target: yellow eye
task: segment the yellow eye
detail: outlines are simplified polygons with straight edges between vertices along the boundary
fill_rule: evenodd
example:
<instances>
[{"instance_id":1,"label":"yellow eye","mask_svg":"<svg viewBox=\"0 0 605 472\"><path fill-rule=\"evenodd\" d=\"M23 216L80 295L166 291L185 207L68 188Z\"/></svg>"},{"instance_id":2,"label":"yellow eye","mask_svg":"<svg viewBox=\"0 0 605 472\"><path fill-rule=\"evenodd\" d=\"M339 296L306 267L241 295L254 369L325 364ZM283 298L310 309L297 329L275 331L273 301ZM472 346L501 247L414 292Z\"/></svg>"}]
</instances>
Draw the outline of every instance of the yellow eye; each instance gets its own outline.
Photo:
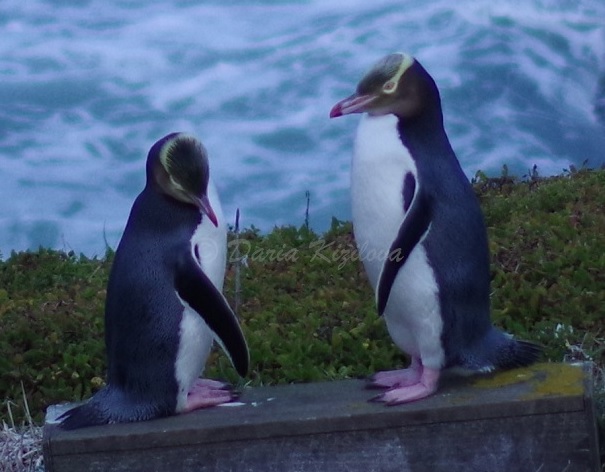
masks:
<instances>
[{"instance_id":1,"label":"yellow eye","mask_svg":"<svg viewBox=\"0 0 605 472\"><path fill-rule=\"evenodd\" d=\"M396 82L392 81L389 81L385 83L383 87L383 91L386 93L393 93L395 90L397 86Z\"/></svg>"}]
</instances>

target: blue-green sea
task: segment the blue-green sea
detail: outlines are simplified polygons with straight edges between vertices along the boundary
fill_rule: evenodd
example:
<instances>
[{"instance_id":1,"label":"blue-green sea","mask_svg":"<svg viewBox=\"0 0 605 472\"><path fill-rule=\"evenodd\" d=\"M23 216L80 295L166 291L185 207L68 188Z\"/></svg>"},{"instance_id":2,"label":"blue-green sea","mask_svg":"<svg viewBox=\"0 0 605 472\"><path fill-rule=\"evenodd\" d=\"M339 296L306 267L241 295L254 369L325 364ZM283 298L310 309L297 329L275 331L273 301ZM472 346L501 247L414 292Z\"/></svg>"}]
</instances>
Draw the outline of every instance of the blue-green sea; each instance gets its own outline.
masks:
<instances>
[{"instance_id":1,"label":"blue-green sea","mask_svg":"<svg viewBox=\"0 0 605 472\"><path fill-rule=\"evenodd\" d=\"M157 0L1 0L0 11L0 252L5 259L13 251L43 246L92 255L104 255L106 245L117 246L132 203L144 184L144 164L148 149L157 139L174 130L195 133L209 149L212 175L221 194L223 209L231 222L238 207L241 211L241 225L268 231L275 225L304 223L306 202L305 192L310 192L309 224L319 232L328 228L332 217L349 219L349 167L357 116L328 120L331 105L353 92L359 79L378 58L395 50L413 53L433 76L441 90L446 127L453 146L469 178L478 170L498 175L504 163L514 174L523 175L535 164L541 175L559 174L570 165L596 167L605 162L605 0L544 1L540 0L424 0L263 0Z\"/></svg>"}]
</instances>

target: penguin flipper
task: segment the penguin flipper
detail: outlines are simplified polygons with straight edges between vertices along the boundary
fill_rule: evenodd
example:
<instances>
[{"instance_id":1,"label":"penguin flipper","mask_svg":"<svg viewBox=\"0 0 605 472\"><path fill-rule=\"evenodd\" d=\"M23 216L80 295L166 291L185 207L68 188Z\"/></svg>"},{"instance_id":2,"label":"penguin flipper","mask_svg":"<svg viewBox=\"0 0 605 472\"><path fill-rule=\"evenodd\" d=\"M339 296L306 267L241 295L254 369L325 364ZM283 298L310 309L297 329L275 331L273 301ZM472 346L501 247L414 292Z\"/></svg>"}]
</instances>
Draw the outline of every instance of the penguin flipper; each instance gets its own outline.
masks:
<instances>
[{"instance_id":1,"label":"penguin flipper","mask_svg":"<svg viewBox=\"0 0 605 472\"><path fill-rule=\"evenodd\" d=\"M180 298L199 314L214 334L217 341L229 357L236 370L242 377L246 375L249 365L249 354L246 342L237 319L223 295L217 288L194 260L189 249L184 247L180 252L175 273L175 288Z\"/></svg>"},{"instance_id":2,"label":"penguin flipper","mask_svg":"<svg viewBox=\"0 0 605 472\"><path fill-rule=\"evenodd\" d=\"M412 251L420 241L429 228L431 220L431 209L429 196L416 185L416 180L412 173L406 173L405 180L403 204L406 211L396 237L391 245L379 276L376 293L378 313L382 317L396 276L407 260Z\"/></svg>"}]
</instances>

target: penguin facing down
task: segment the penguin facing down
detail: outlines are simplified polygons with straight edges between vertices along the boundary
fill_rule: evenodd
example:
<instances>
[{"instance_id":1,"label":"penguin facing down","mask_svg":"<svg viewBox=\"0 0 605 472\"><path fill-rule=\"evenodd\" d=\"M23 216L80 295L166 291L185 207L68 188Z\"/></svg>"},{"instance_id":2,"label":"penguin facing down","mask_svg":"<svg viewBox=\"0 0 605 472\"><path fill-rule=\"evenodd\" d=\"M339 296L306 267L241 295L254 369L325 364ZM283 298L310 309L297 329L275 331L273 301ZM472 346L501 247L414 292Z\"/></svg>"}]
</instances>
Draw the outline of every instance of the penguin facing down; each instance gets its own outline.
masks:
<instances>
[{"instance_id":1,"label":"penguin facing down","mask_svg":"<svg viewBox=\"0 0 605 472\"><path fill-rule=\"evenodd\" d=\"M375 292L378 311L384 317L389 332L396 345L412 358L408 369L377 373L372 377L370 386L389 389L374 399L391 405L413 401L430 395L436 391L441 371L447 368L460 368L464 371L482 372L528 365L536 360L541 350L536 344L518 340L492 326L490 318L490 273L487 235L482 213L474 192L460 165L445 133L439 92L433 79L416 59L407 54L397 53L382 58L360 81L354 94L336 104L329 113L331 118L354 113L364 113L357 131L351 174L352 213L355 238L368 278Z\"/></svg>"},{"instance_id":2,"label":"penguin facing down","mask_svg":"<svg viewBox=\"0 0 605 472\"><path fill-rule=\"evenodd\" d=\"M235 315L221 293L226 263L226 230L216 190L209 178L209 168L206 150L198 140L186 134L172 133L157 141L149 151L146 167L147 179L145 187L134 202L125 230L116 252L108 283L105 313L105 339L107 355L107 384L86 403L66 412L60 419L63 429L72 429L99 424L141 421L175 414L232 401L232 393L220 382L198 378L204 367L214 339L222 346L241 377L247 373L249 361L247 345Z\"/></svg>"}]
</instances>

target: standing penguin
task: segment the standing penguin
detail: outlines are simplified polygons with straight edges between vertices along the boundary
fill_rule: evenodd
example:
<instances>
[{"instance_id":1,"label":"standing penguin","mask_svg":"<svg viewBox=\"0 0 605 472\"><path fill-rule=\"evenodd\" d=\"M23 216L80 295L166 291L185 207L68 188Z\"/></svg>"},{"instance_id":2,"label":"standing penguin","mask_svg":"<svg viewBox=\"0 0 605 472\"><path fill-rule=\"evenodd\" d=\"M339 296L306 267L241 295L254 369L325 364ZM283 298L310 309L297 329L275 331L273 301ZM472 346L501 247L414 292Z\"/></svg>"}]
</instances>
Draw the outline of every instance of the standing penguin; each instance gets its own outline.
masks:
<instances>
[{"instance_id":1,"label":"standing penguin","mask_svg":"<svg viewBox=\"0 0 605 472\"><path fill-rule=\"evenodd\" d=\"M371 386L389 389L374 399L393 405L423 398L436 392L441 369L453 367L482 372L528 365L537 359L541 349L533 343L520 341L492 326L490 319L490 275L488 242L482 213L472 188L462 170L445 132L439 93L435 82L419 62L409 55L396 52L381 59L359 82L356 93L336 104L330 112L331 118L353 113L364 113L358 128L352 165L352 212L355 238L368 278L375 291L378 311L385 319L389 333L397 346L411 356L410 368L378 373L371 378Z\"/></svg>"},{"instance_id":2,"label":"standing penguin","mask_svg":"<svg viewBox=\"0 0 605 472\"><path fill-rule=\"evenodd\" d=\"M198 140L186 134L172 133L157 141L149 151L146 167L146 186L134 202L124 233L116 252L108 284L105 312L105 339L107 355L107 384L86 403L68 411L61 417L63 429L71 429L107 423L140 421L189 411L230 401L233 396L223 383L198 378L204 367L214 339L224 348L240 376L244 376L248 369L249 358L247 346L236 317L221 293L226 263L226 230L216 190L209 178L209 168L206 150Z\"/></svg>"}]
</instances>

